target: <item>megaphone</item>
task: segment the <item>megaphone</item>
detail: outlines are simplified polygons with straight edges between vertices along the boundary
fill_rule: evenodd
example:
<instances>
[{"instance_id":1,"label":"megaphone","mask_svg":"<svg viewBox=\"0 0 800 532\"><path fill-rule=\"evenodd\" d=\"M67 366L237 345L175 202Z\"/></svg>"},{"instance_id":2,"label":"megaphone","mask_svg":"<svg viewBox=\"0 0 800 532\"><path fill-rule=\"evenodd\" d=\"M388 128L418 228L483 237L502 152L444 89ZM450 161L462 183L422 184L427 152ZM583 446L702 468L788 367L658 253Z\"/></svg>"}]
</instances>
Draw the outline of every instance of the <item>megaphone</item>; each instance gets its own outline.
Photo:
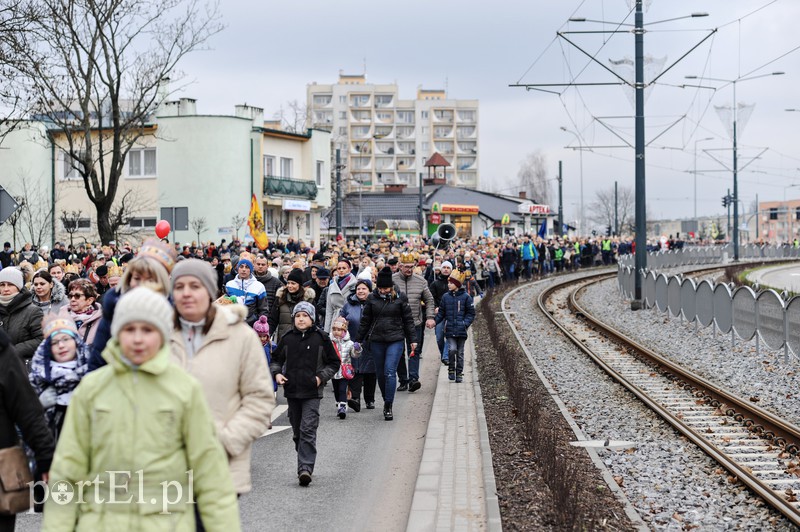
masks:
<instances>
[{"instance_id":1,"label":"megaphone","mask_svg":"<svg viewBox=\"0 0 800 532\"><path fill-rule=\"evenodd\" d=\"M456 237L457 231L456 227L448 223L439 225L436 231L431 238L431 242L435 248L446 247Z\"/></svg>"}]
</instances>

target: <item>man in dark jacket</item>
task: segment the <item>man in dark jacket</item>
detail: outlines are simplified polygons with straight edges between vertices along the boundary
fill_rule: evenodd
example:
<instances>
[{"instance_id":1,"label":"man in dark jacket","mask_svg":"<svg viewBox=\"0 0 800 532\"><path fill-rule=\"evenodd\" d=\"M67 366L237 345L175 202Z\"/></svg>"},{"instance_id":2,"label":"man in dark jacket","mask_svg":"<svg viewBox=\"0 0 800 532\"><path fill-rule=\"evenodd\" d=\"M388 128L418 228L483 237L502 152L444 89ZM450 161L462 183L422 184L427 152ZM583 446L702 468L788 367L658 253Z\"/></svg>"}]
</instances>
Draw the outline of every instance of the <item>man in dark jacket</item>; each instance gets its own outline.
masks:
<instances>
[{"instance_id":1,"label":"man in dark jacket","mask_svg":"<svg viewBox=\"0 0 800 532\"><path fill-rule=\"evenodd\" d=\"M5 242L2 251L0 251L0 269L5 268L11 265L13 261L12 258L14 252L9 242Z\"/></svg>"},{"instance_id":2,"label":"man in dark jacket","mask_svg":"<svg viewBox=\"0 0 800 532\"><path fill-rule=\"evenodd\" d=\"M448 292L448 279L453 269L452 264L448 261L443 261L440 267L440 272L429 288L434 299L435 310L434 315L438 314L439 309L442 297ZM442 363L447 365L448 361L448 344L445 340L444 333L444 322L438 322L435 328L435 334L439 350Z\"/></svg>"},{"instance_id":3,"label":"man in dark jacket","mask_svg":"<svg viewBox=\"0 0 800 532\"><path fill-rule=\"evenodd\" d=\"M17 445L17 433L15 426L21 430L24 441L34 452L37 465L37 476L41 476L46 482L55 446L52 434L45 423L44 413L40 401L29 382L27 372L4 331L0 328L0 450ZM0 530L14 530L15 516L0 515Z\"/></svg>"},{"instance_id":4,"label":"man in dark jacket","mask_svg":"<svg viewBox=\"0 0 800 532\"><path fill-rule=\"evenodd\" d=\"M0 326L7 334L19 357L28 364L43 338L41 323L43 317L42 310L33 303L31 292L24 287L23 274L18 268L10 267L0 271L0 298L8 299L7 303L0 303Z\"/></svg>"},{"instance_id":5,"label":"man in dark jacket","mask_svg":"<svg viewBox=\"0 0 800 532\"><path fill-rule=\"evenodd\" d=\"M264 287L266 292L267 306L268 311L271 311L276 295L277 290L283 286L279 279L273 275L269 270L269 262L267 258L259 255L254 261L254 274L256 278Z\"/></svg>"},{"instance_id":6,"label":"man in dark jacket","mask_svg":"<svg viewBox=\"0 0 800 532\"><path fill-rule=\"evenodd\" d=\"M340 366L340 361L329 336L314 325L316 316L313 304L303 301L296 304L292 312L294 327L283 336L273 354L270 368L278 385L284 385L284 392L288 405L288 415L293 431L293 438L298 456L298 477L300 485L306 486L311 482L316 458L316 435L319 424L319 408L325 385L336 373Z\"/></svg>"}]
</instances>

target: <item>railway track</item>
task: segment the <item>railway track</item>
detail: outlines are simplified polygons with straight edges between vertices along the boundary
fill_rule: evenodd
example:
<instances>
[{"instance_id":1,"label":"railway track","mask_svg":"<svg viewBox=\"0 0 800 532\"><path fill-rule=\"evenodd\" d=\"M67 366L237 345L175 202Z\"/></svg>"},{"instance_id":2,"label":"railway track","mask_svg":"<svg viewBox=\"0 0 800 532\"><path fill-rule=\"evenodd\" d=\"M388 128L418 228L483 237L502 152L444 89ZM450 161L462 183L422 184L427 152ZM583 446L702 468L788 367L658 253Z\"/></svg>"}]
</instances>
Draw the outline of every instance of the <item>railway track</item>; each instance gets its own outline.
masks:
<instances>
[{"instance_id":1,"label":"railway track","mask_svg":"<svg viewBox=\"0 0 800 532\"><path fill-rule=\"evenodd\" d=\"M751 490L795 524L800 525L800 427L786 421L719 386L666 359L644 346L606 326L597 318L589 315L578 302L581 291L591 284L613 278L614 274L605 273L554 285L541 293L538 304L543 313L600 367Z\"/></svg>"}]
</instances>

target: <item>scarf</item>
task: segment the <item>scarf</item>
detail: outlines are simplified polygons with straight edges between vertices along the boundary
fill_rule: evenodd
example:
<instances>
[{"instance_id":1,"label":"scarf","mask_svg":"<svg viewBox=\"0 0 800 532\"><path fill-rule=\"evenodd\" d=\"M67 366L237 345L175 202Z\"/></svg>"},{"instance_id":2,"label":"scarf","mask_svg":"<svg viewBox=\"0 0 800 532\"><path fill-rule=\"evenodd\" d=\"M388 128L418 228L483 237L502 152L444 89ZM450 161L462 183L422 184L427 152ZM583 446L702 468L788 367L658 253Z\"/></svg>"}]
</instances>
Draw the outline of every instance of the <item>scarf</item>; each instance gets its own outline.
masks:
<instances>
[{"instance_id":1,"label":"scarf","mask_svg":"<svg viewBox=\"0 0 800 532\"><path fill-rule=\"evenodd\" d=\"M352 276L352 272L344 277L338 279L338 285L341 291L342 290L343 290L350 280Z\"/></svg>"},{"instance_id":2,"label":"scarf","mask_svg":"<svg viewBox=\"0 0 800 532\"><path fill-rule=\"evenodd\" d=\"M18 294L13 294L9 296L0 296L0 305L4 306L8 306L13 300L16 296Z\"/></svg>"},{"instance_id":3,"label":"scarf","mask_svg":"<svg viewBox=\"0 0 800 532\"><path fill-rule=\"evenodd\" d=\"M196 322L191 322L179 316L179 321L181 325L181 333L187 353L191 360L202 345L205 336L202 331L206 322L205 318Z\"/></svg>"}]
</instances>

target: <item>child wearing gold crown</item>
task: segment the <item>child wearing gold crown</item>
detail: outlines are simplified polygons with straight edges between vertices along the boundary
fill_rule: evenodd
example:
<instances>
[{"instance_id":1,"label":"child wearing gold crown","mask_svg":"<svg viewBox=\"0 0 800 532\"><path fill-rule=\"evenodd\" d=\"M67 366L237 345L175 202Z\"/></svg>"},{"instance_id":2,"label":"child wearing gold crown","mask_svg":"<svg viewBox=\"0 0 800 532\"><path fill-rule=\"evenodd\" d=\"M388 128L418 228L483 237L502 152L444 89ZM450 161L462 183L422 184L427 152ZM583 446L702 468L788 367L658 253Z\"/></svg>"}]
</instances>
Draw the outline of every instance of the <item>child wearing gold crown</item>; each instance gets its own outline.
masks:
<instances>
[{"instance_id":1,"label":"child wearing gold crown","mask_svg":"<svg viewBox=\"0 0 800 532\"><path fill-rule=\"evenodd\" d=\"M45 419L56 440L59 437L69 403L73 392L87 371L90 349L83 341L73 320L68 317L50 315L45 318L43 325L44 339L37 349L31 361L29 379L41 402L45 412Z\"/></svg>"}]
</instances>

